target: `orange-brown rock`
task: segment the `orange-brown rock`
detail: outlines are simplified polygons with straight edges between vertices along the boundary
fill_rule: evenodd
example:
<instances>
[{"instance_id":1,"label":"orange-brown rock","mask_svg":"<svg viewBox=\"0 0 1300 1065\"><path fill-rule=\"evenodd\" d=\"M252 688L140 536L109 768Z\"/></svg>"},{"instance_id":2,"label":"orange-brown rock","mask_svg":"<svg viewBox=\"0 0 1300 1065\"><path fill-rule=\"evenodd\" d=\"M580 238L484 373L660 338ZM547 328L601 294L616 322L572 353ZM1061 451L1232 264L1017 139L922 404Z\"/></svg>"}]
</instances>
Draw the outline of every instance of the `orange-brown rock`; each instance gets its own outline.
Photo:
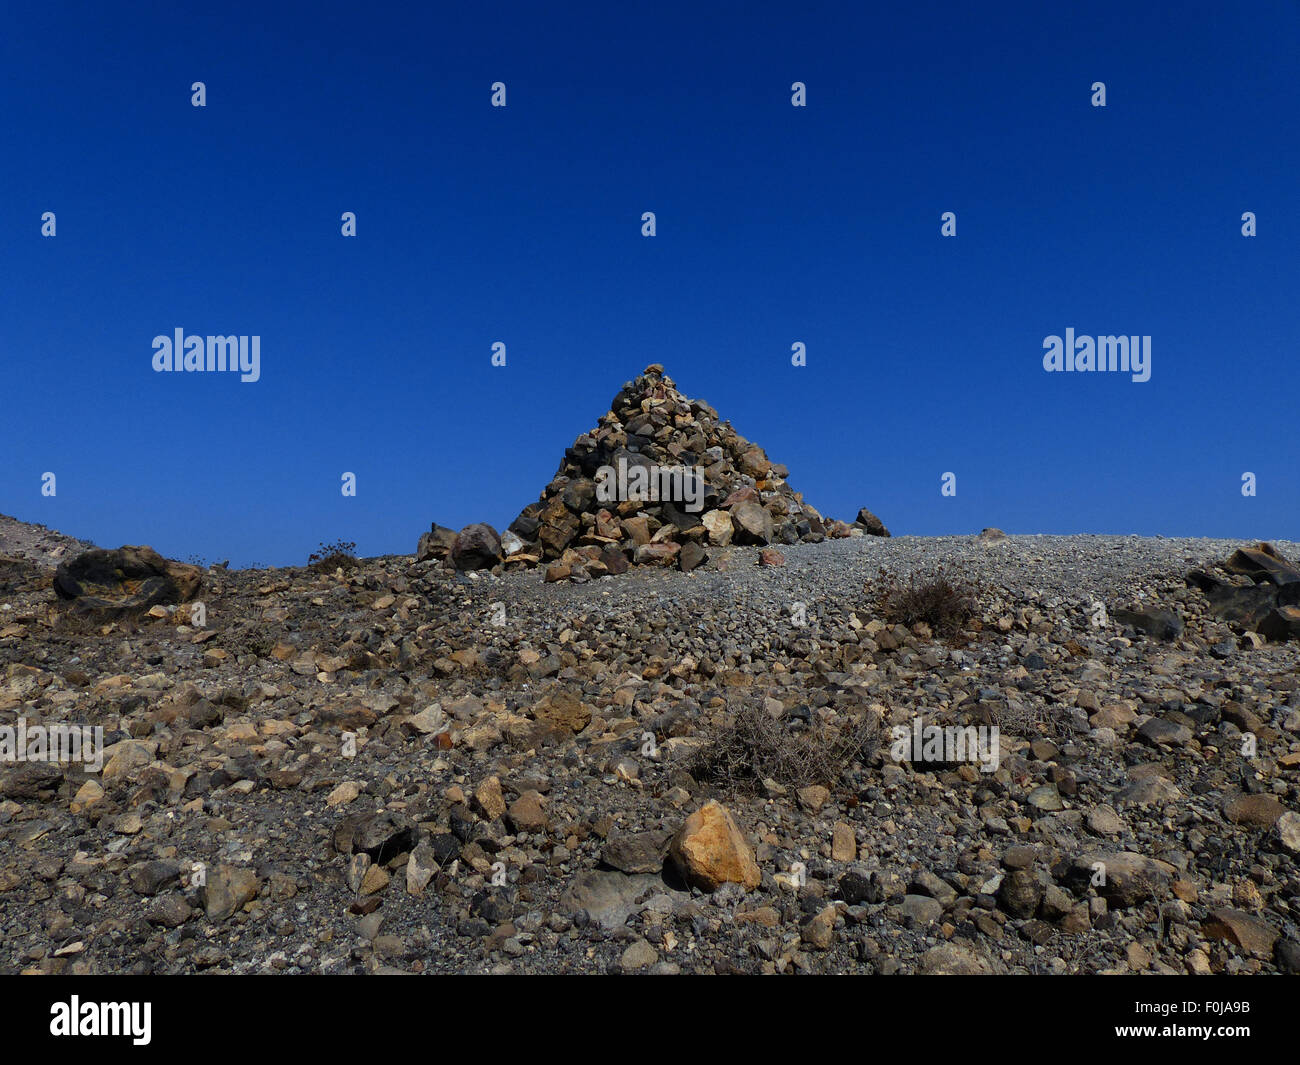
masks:
<instances>
[{"instance_id":1,"label":"orange-brown rock","mask_svg":"<svg viewBox=\"0 0 1300 1065\"><path fill-rule=\"evenodd\" d=\"M758 887L761 876L754 854L729 811L716 801L710 801L688 817L671 844L669 855L685 879L693 885L710 892L729 882L742 884L747 890Z\"/></svg>"}]
</instances>

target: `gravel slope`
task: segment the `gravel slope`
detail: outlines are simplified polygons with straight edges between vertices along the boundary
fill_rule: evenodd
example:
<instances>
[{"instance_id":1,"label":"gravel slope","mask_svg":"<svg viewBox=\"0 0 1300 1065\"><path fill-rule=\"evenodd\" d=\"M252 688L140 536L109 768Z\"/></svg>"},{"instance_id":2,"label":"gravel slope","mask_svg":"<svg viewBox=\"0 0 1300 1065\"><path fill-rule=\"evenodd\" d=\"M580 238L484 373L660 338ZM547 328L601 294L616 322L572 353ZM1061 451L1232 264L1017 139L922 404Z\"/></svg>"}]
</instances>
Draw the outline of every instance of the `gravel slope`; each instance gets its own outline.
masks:
<instances>
[{"instance_id":1,"label":"gravel slope","mask_svg":"<svg viewBox=\"0 0 1300 1065\"><path fill-rule=\"evenodd\" d=\"M178 972L1273 972L1299 969L1300 656L1294 643L1260 643L1216 619L1184 573L1224 560L1238 541L1025 536L989 543L973 538L861 538L782 548L785 566L759 568L757 548L722 550L693 574L645 569L582 584L544 584L540 571L470 576L406 558L370 559L349 572L211 570L204 578L205 628L184 624L190 612L100 623L78 618L51 595L48 569L32 564L0 569L0 722L98 724L110 746L103 771L30 762L0 766L0 971ZM763 712L778 746L875 730L878 743L809 782L711 777L699 755L715 749L738 713ZM980 586L975 617L950 641L882 618L880 571L932 573L936 568ZM663 853L669 839L710 799L723 803L759 873L757 886L689 887L698 871ZM888 729L924 722L1000 728L998 769L892 756ZM1113 610L1143 603L1177 612L1185 628L1169 642L1089 620L1094 599ZM806 626L793 623L792 604L805 603Z\"/></svg>"}]
</instances>

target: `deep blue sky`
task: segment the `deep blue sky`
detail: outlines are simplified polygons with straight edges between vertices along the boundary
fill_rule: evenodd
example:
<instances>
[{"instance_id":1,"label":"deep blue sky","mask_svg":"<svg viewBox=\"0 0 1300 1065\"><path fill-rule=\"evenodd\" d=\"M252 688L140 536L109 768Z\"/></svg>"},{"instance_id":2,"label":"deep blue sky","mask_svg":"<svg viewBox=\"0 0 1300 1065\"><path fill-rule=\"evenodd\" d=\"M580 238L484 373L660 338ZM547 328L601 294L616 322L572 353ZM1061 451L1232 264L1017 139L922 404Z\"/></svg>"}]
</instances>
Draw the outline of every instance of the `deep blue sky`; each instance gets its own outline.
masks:
<instances>
[{"instance_id":1,"label":"deep blue sky","mask_svg":"<svg viewBox=\"0 0 1300 1065\"><path fill-rule=\"evenodd\" d=\"M508 522L551 478L567 444L597 421L622 383L653 361L791 469L791 483L825 513L849 519L866 504L898 534L965 534L993 524L1012 532L1099 532L1300 538L1297 338L1300 334L1300 4L1287 0L1243 4L827 4L802 2L399 5L223 4L219 15L193 15L174 5L7 3L0 23L0 346L5 358L0 511L109 545L148 542L171 557L297 565L321 540L354 539L361 554L409 552L428 523ZM1065 331L1152 335L1153 379L1043 372L1043 337ZM262 378L152 372L152 338L175 330L261 335ZM940 237L940 214L957 212L958 237ZM340 236L341 212L357 212L358 237ZM207 83L207 108L190 106L191 82ZM793 81L808 84L808 107L790 106ZM1257 213L1259 236L1241 236L1241 212ZM489 365L492 342L507 343L507 368ZM339 494L342 472L358 474L357 498ZM1258 475L1258 497L1241 497L1242 471ZM808 367L790 367L792 342L807 344ZM508 107L489 106L495 80L507 83ZM57 498L39 494L44 471L58 474ZM645 210L657 212L658 236L639 235ZM957 497L939 495L944 471L958 474ZM45 210L57 212L57 237L40 236ZM1096 80L1107 83L1107 107L1089 106Z\"/></svg>"}]
</instances>

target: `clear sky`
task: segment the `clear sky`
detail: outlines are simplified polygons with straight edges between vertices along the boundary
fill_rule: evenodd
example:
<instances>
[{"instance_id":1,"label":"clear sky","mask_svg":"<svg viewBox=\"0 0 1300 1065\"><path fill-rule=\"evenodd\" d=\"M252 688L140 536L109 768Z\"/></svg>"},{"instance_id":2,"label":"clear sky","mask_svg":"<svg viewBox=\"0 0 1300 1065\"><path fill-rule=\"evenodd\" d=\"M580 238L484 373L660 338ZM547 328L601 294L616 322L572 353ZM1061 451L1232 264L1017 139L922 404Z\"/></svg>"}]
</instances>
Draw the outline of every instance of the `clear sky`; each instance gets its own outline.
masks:
<instances>
[{"instance_id":1,"label":"clear sky","mask_svg":"<svg viewBox=\"0 0 1300 1065\"><path fill-rule=\"evenodd\" d=\"M1126 532L1300 539L1300 368L1300 2L876 5L871 3L223 4L210 16L177 6L8 2L0 18L0 321L5 396L0 408L0 511L105 544L148 543L171 557L298 565L321 540L356 540L360 554L409 553L428 524L508 523L551 479L568 443L595 423L623 383L653 361L790 469L792 485L825 513L849 519L865 504L898 534ZM1065 334L1151 336L1152 378L1043 371L1044 337ZM186 333L260 336L260 376L153 372L153 337ZM956 212L956 237L940 235L943 212ZM341 235L343 211L356 212L357 236ZM642 237L642 212L656 212L657 235ZM805 82L807 107L791 106L793 82ZM193 82L206 84L206 107L191 106ZM340 493L343 472L357 475L356 497ZM493 343L506 344L506 367L490 365ZM943 473L956 473L956 496L940 495ZM793 343L806 344L807 366L791 366ZM1245 211L1255 212L1258 236L1241 235ZM1106 107L1091 106L1095 81L1106 83ZM1257 475L1257 496L1241 495L1245 471ZM496 81L506 84L506 107L490 105ZM56 213L56 236L41 235L45 211Z\"/></svg>"}]
</instances>

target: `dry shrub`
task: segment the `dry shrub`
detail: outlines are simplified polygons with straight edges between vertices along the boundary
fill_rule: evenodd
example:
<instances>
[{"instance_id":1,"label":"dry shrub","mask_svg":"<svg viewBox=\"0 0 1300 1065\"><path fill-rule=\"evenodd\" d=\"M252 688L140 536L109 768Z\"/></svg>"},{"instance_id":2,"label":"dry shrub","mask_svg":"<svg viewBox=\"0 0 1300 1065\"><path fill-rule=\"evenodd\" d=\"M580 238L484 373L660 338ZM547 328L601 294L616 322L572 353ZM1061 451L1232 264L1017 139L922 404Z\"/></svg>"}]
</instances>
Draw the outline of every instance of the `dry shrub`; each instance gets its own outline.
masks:
<instances>
[{"instance_id":1,"label":"dry shrub","mask_svg":"<svg viewBox=\"0 0 1300 1065\"><path fill-rule=\"evenodd\" d=\"M359 562L355 554L356 542L344 541L340 539L330 544L321 543L317 551L311 554L308 559L308 568L318 573L331 573L340 568L348 570L357 566Z\"/></svg>"},{"instance_id":2,"label":"dry shrub","mask_svg":"<svg viewBox=\"0 0 1300 1065\"><path fill-rule=\"evenodd\" d=\"M953 637L960 634L975 614L977 589L973 584L951 581L940 567L933 576L923 577L914 572L903 583L882 568L880 576L879 608L884 619L892 624L901 624L909 627L919 622L926 623L937 637Z\"/></svg>"},{"instance_id":3,"label":"dry shrub","mask_svg":"<svg viewBox=\"0 0 1300 1065\"><path fill-rule=\"evenodd\" d=\"M833 786L851 765L873 757L879 744L879 725L875 715L868 713L857 719L846 719L836 724L815 723L806 728L793 728L786 719L774 719L761 704L745 703L722 724L711 729L689 768L694 778L737 791L754 791L765 778L789 788L800 788L814 784Z\"/></svg>"}]
</instances>

